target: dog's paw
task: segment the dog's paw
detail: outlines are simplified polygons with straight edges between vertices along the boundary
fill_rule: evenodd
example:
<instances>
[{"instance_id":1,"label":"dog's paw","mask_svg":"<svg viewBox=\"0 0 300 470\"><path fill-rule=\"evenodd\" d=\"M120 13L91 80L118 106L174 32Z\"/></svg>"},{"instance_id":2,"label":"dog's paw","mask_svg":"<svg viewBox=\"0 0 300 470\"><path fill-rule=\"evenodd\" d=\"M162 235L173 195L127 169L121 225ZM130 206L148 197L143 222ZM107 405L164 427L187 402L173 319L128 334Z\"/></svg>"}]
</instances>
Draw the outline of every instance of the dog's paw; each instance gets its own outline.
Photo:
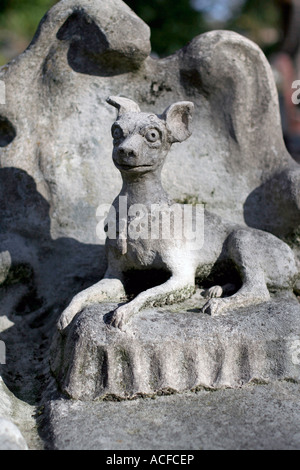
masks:
<instances>
[{"instance_id":1,"label":"dog's paw","mask_svg":"<svg viewBox=\"0 0 300 470\"><path fill-rule=\"evenodd\" d=\"M216 316L224 314L224 311L228 305L227 304L224 299L216 298L212 298L214 299L210 299L204 306L203 305L202 312L208 314L212 316Z\"/></svg>"},{"instance_id":2,"label":"dog's paw","mask_svg":"<svg viewBox=\"0 0 300 470\"><path fill-rule=\"evenodd\" d=\"M223 293L223 289L221 286L217 285L206 290L204 294L204 297L209 299L214 298L218 298L222 297Z\"/></svg>"},{"instance_id":3,"label":"dog's paw","mask_svg":"<svg viewBox=\"0 0 300 470\"><path fill-rule=\"evenodd\" d=\"M119 328L121 331L125 331L125 326L133 314L134 313L130 305L126 304L119 307L113 312L110 323L113 327Z\"/></svg>"},{"instance_id":4,"label":"dog's paw","mask_svg":"<svg viewBox=\"0 0 300 470\"><path fill-rule=\"evenodd\" d=\"M60 317L57 325L58 329L62 331L63 330L70 324L75 316L81 311L82 307L80 303L72 301L68 307L64 310Z\"/></svg>"},{"instance_id":5,"label":"dog's paw","mask_svg":"<svg viewBox=\"0 0 300 470\"><path fill-rule=\"evenodd\" d=\"M72 316L69 311L69 308L68 308L64 310L59 319L57 325L58 330L62 331L63 330L68 326L71 321L72 317Z\"/></svg>"}]
</instances>

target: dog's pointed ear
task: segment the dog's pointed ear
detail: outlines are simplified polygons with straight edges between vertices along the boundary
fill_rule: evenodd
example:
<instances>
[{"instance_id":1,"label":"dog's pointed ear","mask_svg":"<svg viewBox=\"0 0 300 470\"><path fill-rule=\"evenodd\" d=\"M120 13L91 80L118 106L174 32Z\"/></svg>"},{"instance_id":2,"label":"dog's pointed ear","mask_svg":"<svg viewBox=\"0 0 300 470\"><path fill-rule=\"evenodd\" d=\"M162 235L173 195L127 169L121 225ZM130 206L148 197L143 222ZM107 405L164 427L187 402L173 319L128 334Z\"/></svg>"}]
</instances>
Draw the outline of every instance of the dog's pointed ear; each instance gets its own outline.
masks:
<instances>
[{"instance_id":1,"label":"dog's pointed ear","mask_svg":"<svg viewBox=\"0 0 300 470\"><path fill-rule=\"evenodd\" d=\"M113 96L111 96L106 99L107 103L117 108L118 112L118 117L126 113L132 112L135 113L139 113L140 111L138 104L131 100L123 97Z\"/></svg>"},{"instance_id":2,"label":"dog's pointed ear","mask_svg":"<svg viewBox=\"0 0 300 470\"><path fill-rule=\"evenodd\" d=\"M171 105L165 110L161 116L161 118L165 120L168 128L171 134L171 142L181 142L187 139L191 134L189 127L191 122L194 108L194 103L187 101L181 101L183 102L178 102Z\"/></svg>"}]
</instances>

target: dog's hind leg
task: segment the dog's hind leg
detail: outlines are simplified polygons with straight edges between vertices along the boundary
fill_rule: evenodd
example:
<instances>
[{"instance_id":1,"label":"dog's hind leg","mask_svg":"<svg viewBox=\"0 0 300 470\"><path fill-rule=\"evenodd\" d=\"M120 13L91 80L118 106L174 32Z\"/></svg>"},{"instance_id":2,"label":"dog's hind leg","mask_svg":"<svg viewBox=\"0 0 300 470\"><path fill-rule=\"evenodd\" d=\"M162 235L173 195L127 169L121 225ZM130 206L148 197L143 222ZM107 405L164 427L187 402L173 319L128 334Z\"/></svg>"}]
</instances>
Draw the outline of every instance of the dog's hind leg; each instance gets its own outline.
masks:
<instances>
[{"instance_id":1,"label":"dog's hind leg","mask_svg":"<svg viewBox=\"0 0 300 470\"><path fill-rule=\"evenodd\" d=\"M269 262L267 250L273 251L275 242L277 243L277 239L266 233L251 229L238 229L231 233L227 241L227 249L228 257L233 261L241 275L242 285L240 289L233 295L227 298L211 298L204 306L202 311L212 315L219 315L224 313L229 310L262 303L270 299L270 295L266 280L266 267Z\"/></svg>"}]
</instances>

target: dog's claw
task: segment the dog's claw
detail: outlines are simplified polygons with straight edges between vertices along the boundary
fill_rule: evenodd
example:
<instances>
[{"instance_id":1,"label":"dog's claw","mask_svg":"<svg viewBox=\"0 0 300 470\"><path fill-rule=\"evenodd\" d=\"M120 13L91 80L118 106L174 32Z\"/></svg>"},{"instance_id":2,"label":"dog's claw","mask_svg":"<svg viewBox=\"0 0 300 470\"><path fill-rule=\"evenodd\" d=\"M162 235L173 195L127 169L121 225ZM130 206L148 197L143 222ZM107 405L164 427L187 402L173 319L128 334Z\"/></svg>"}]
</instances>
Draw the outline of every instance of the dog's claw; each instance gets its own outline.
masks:
<instances>
[{"instance_id":1,"label":"dog's claw","mask_svg":"<svg viewBox=\"0 0 300 470\"><path fill-rule=\"evenodd\" d=\"M223 294L223 289L221 286L217 285L206 290L204 296L206 298L210 298L208 299L215 298L220 298Z\"/></svg>"},{"instance_id":2,"label":"dog's claw","mask_svg":"<svg viewBox=\"0 0 300 470\"><path fill-rule=\"evenodd\" d=\"M124 331L126 323L127 323L129 319L132 315L133 314L132 309L129 305L128 303L117 308L114 312L110 323L113 327L118 328L122 331Z\"/></svg>"},{"instance_id":3,"label":"dog's claw","mask_svg":"<svg viewBox=\"0 0 300 470\"><path fill-rule=\"evenodd\" d=\"M212 316L216 316L221 315L226 307L226 302L225 304L224 299L216 298L212 298L214 299L210 299L204 306L203 305L202 312Z\"/></svg>"}]
</instances>

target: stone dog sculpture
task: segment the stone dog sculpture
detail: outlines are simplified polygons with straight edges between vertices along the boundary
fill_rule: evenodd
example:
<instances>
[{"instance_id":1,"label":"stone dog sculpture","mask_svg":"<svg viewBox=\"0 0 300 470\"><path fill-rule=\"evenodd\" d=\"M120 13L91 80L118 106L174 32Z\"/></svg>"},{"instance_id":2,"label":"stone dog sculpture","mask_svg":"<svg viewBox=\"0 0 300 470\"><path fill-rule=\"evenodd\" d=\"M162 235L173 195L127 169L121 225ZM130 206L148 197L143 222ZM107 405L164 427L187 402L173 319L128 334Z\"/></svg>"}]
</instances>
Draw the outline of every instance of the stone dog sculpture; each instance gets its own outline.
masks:
<instances>
[{"instance_id":1,"label":"stone dog sculpture","mask_svg":"<svg viewBox=\"0 0 300 470\"><path fill-rule=\"evenodd\" d=\"M121 228L116 239L107 238L106 243L108 267L104 277L101 281L76 295L63 313L59 321L59 328L63 329L70 323L76 314L89 305L104 301L121 301L125 296L124 277L129 270L154 269L165 270L170 278L161 284L141 292L133 300L116 308L111 317L111 325L123 329L130 317L144 307L182 300L192 295L195 287L195 276L205 278L216 266L228 263L235 266L240 276L241 286L234 294L222 298L231 288L227 286L213 286L206 292L209 299L201 311L213 315L223 314L227 310L258 304L270 298L269 289L290 289L296 277L297 271L293 252L288 245L267 232L224 223L219 217L205 211L204 232L204 244L199 250L192 250L187 240L133 239L122 237ZM173 204L163 188L161 181L161 171L167 154L172 144L186 140L191 135L190 126L194 105L187 101L178 102L168 107L162 115L141 112L139 106L131 100L120 97L109 97L107 102L118 109L118 117L112 127L113 147L113 162L121 173L123 181L122 191L112 204L118 215L120 196L126 197L128 206L139 203L150 209L151 205L156 204L169 207Z\"/></svg>"}]
</instances>

